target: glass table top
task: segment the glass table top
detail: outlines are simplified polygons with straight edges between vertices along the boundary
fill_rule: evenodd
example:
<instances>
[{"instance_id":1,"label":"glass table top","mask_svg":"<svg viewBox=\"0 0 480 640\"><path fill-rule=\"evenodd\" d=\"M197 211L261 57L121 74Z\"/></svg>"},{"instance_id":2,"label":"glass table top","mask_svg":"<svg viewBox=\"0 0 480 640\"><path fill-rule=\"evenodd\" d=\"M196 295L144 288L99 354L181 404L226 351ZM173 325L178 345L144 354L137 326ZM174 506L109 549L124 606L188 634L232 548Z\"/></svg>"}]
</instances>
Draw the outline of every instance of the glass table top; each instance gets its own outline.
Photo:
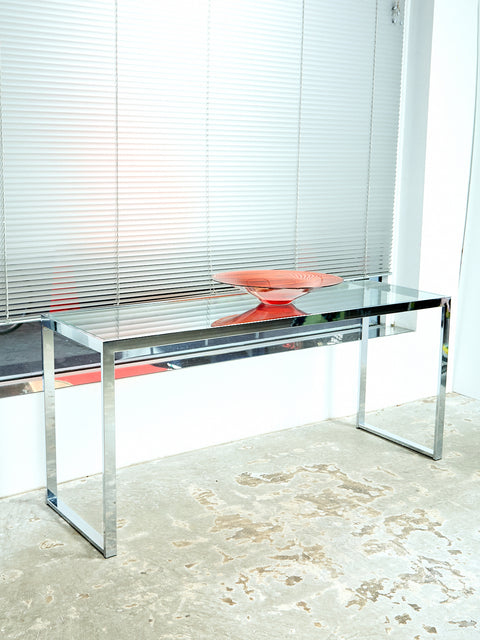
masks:
<instances>
[{"instance_id":1,"label":"glass table top","mask_svg":"<svg viewBox=\"0 0 480 640\"><path fill-rule=\"evenodd\" d=\"M271 312L248 294L223 295L212 297L130 304L113 307L93 308L48 314L42 318L50 323L54 322L56 330L67 335L82 333L103 342L111 342L149 336L171 336L178 333L198 332L198 338L219 335L228 335L229 328L234 333L283 328L290 326L309 325L353 318L439 306L448 298L440 295L388 284L362 280L342 283L333 287L317 289L299 299L296 305L272 306Z\"/></svg>"}]
</instances>

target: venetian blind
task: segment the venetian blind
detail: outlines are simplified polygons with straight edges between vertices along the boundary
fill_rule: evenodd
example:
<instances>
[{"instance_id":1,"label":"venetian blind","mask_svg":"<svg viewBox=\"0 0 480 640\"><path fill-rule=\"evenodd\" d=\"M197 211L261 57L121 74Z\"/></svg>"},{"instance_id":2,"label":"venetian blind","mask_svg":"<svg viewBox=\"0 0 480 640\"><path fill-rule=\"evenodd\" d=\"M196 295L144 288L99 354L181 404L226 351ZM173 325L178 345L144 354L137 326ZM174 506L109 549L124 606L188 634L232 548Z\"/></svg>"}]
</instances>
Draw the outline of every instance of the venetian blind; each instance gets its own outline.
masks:
<instances>
[{"instance_id":1,"label":"venetian blind","mask_svg":"<svg viewBox=\"0 0 480 640\"><path fill-rule=\"evenodd\" d=\"M116 299L116 184L115 13L113 4L104 0L78 0L71 2L44 0L3 0L0 5L1 86L3 190L4 274L4 305L9 316L31 316L44 310L96 304L101 300L112 304Z\"/></svg>"},{"instance_id":2,"label":"venetian blind","mask_svg":"<svg viewBox=\"0 0 480 640\"><path fill-rule=\"evenodd\" d=\"M351 277L388 273L390 263L403 37L402 20L393 19L391 0L218 0L178 0L170 2L143 0L4 0L0 5L1 213L0 310L10 318L35 315L44 310L130 302L168 296L203 295L212 290L211 273L238 268L306 268Z\"/></svg>"}]
</instances>

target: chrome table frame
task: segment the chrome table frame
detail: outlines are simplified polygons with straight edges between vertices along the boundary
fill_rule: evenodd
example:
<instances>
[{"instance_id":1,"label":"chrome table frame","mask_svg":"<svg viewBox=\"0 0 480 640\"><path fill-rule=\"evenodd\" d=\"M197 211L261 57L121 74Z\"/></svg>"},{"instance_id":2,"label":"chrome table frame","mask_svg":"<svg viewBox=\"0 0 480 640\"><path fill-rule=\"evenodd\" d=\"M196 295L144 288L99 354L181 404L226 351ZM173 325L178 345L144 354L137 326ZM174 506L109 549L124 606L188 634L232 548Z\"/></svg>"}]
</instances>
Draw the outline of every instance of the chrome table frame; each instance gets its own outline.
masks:
<instances>
[{"instance_id":1,"label":"chrome table frame","mask_svg":"<svg viewBox=\"0 0 480 640\"><path fill-rule=\"evenodd\" d=\"M325 335L325 329L338 322L339 314L325 313L306 314L309 326L303 333L298 328L298 318L289 318L220 327L209 327L178 332L113 338L105 339L65 321L69 314L56 313L42 317L43 363L46 448L46 503L70 524L107 558L117 555L117 547L115 421L115 354L121 351L161 346L166 349L165 360L177 360L183 357L240 351L247 357L253 348L308 340ZM449 330L450 298L430 294L431 298L400 303L371 305L360 308L342 310L341 319L361 322L359 393L357 427L437 460L442 456ZM365 422L365 404L367 373L367 351L371 318L436 307L441 308L441 327L438 381L433 447L428 448L397 435L374 427ZM103 446L103 532L98 532L58 497L55 412L54 332L101 353L102 440ZM222 346L207 344L210 338L222 338ZM389 287L381 284L367 284L363 287ZM169 345L176 345L176 350L168 352ZM178 350L178 345L185 345L185 350ZM343 329L335 329L337 335Z\"/></svg>"}]
</instances>

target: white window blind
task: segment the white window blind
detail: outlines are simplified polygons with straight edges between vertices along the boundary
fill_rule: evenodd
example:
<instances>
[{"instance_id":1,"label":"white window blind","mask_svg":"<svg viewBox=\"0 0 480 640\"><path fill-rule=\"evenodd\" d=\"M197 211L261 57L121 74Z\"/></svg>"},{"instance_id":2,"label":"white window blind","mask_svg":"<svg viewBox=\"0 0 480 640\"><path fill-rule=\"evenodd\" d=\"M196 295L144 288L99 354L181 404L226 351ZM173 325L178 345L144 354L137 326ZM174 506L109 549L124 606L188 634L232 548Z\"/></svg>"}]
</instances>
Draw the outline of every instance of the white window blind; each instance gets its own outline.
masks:
<instances>
[{"instance_id":1,"label":"white window blind","mask_svg":"<svg viewBox=\"0 0 480 640\"><path fill-rule=\"evenodd\" d=\"M323 271L349 277L387 273L390 265L404 20L392 20L391 0L178 0L174 2L143 0L3 0L0 6L0 90L1 176L0 313L7 318L34 316L44 310L138 301L166 296L202 295L213 290L212 272L244 268L296 268Z\"/></svg>"},{"instance_id":2,"label":"white window blind","mask_svg":"<svg viewBox=\"0 0 480 640\"><path fill-rule=\"evenodd\" d=\"M115 13L113 3L99 0L69 2L2 0L0 12L2 137L3 141L3 219L6 270L5 305L10 316L33 315L44 309L93 304L101 297L108 303L115 302L116 267L115 262L116 181L115 176L116 139L115 130Z\"/></svg>"},{"instance_id":3,"label":"white window blind","mask_svg":"<svg viewBox=\"0 0 480 640\"><path fill-rule=\"evenodd\" d=\"M122 301L134 301L161 295L183 295L208 288L209 274L207 246L208 221L206 182L208 43L208 3L200 1L180 0L165 2L118 0L118 71L119 191L119 294Z\"/></svg>"}]
</instances>

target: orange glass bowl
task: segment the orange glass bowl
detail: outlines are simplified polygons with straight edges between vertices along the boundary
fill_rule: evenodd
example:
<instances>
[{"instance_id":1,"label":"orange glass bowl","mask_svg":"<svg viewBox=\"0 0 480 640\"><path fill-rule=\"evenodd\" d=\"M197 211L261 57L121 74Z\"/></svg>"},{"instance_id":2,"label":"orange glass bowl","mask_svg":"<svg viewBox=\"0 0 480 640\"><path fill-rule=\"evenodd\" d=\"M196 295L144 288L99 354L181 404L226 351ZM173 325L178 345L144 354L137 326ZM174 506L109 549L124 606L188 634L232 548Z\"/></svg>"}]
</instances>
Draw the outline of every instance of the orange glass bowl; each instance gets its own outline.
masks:
<instances>
[{"instance_id":1,"label":"orange glass bowl","mask_svg":"<svg viewBox=\"0 0 480 640\"><path fill-rule=\"evenodd\" d=\"M263 303L273 305L286 305L299 297L308 293L315 288L337 285L343 281L341 277L329 274L305 271L287 270L247 270L218 273L214 275L213 279L219 282L236 286L242 288L256 297Z\"/></svg>"}]
</instances>

